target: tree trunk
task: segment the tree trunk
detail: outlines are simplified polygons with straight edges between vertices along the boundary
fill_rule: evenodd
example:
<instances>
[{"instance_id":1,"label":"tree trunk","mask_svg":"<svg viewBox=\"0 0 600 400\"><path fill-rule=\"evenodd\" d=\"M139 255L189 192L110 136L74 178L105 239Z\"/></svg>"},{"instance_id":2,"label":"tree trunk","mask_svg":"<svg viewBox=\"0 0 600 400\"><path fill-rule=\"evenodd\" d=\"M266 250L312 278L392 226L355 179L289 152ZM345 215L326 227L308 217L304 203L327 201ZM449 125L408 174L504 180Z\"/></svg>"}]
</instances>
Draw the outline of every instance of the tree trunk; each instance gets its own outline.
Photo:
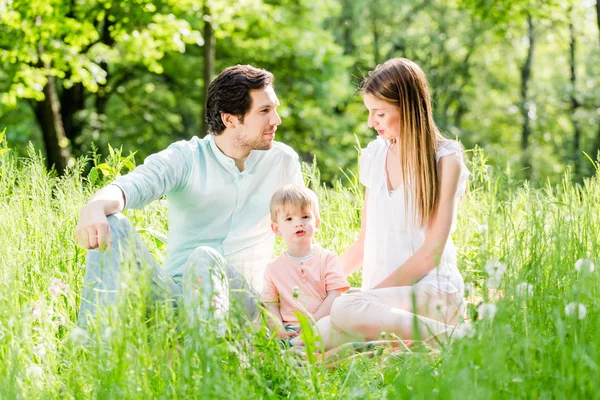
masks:
<instances>
[{"instance_id":1,"label":"tree trunk","mask_svg":"<svg viewBox=\"0 0 600 400\"><path fill-rule=\"evenodd\" d=\"M205 0L203 9L204 19L204 43L203 56L204 60L203 81L203 88L202 99L203 105L202 110L200 136L205 136L208 132L208 125L206 121L206 105L208 90L208 88L214 74L215 62L215 38L212 25L211 11L207 3L207 0Z\"/></svg>"},{"instance_id":2,"label":"tree trunk","mask_svg":"<svg viewBox=\"0 0 600 400\"><path fill-rule=\"evenodd\" d=\"M68 161L70 157L69 142L65 135L60 110L60 105L56 91L54 78L48 74L48 79L47 83L43 89L45 100L35 103L34 110L38 123L41 128L46 151L46 162L48 169L55 168L59 175L63 174L67 166Z\"/></svg>"},{"instance_id":3,"label":"tree trunk","mask_svg":"<svg viewBox=\"0 0 600 400\"><path fill-rule=\"evenodd\" d=\"M576 44L575 29L573 23L573 16L572 7L569 7L569 30L570 34L569 51L570 89L570 100L571 122L573 126L574 133L573 138L573 152L572 157L574 165L574 172L575 176L579 176L581 171L580 172L581 133L580 125L576 119L576 113L580 106L580 104L576 96L577 91L576 90L577 79L576 72Z\"/></svg>"},{"instance_id":4,"label":"tree trunk","mask_svg":"<svg viewBox=\"0 0 600 400\"><path fill-rule=\"evenodd\" d=\"M598 121L598 124L596 137L594 149L595 153L592 154L592 157L598 159L596 160L600 161L600 153L599 155L600 149L600 121ZM600 1L597 1L596 3L597 21L599 38L600 40Z\"/></svg>"},{"instance_id":5,"label":"tree trunk","mask_svg":"<svg viewBox=\"0 0 600 400\"><path fill-rule=\"evenodd\" d=\"M530 109L528 102L528 89L531 72L532 62L535 42L534 27L531 15L527 14L528 34L528 39L529 45L526 59L521 68L521 105L520 107L523 120L521 144L522 158L526 176L529 178L531 175L531 164L529 152L529 140L531 135L530 116L529 117Z\"/></svg>"},{"instance_id":6,"label":"tree trunk","mask_svg":"<svg viewBox=\"0 0 600 400\"><path fill-rule=\"evenodd\" d=\"M376 8L378 4L376 2L371 6L372 10L371 12L372 16L372 20L373 46L373 52L374 64L377 65L380 63L381 56L380 55L380 50L378 25L379 21L377 17L377 12Z\"/></svg>"},{"instance_id":7,"label":"tree trunk","mask_svg":"<svg viewBox=\"0 0 600 400\"><path fill-rule=\"evenodd\" d=\"M77 138L82 134L83 126L81 122L77 120L76 114L85 108L84 86L80 83L74 83L71 88L63 90L60 96L60 107L64 132L71 145L72 150L76 155L80 155L81 145L77 142Z\"/></svg>"},{"instance_id":8,"label":"tree trunk","mask_svg":"<svg viewBox=\"0 0 600 400\"><path fill-rule=\"evenodd\" d=\"M347 55L353 54L355 50L355 46L353 40L352 33L355 28L353 18L354 4L353 0L343 0L342 2L341 25L342 23L342 38L343 42L344 54Z\"/></svg>"}]
</instances>

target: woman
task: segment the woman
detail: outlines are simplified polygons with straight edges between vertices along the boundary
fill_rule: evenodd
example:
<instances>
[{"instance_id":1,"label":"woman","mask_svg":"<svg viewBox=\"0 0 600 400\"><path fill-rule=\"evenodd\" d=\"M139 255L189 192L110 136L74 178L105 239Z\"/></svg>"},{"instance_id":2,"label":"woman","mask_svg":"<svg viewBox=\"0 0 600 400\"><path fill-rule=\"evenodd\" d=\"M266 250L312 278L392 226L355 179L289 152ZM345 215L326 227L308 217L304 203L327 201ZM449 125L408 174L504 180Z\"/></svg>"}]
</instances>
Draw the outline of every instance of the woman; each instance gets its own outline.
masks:
<instances>
[{"instance_id":1,"label":"woman","mask_svg":"<svg viewBox=\"0 0 600 400\"><path fill-rule=\"evenodd\" d=\"M338 297L333 305L330 317L322 319L317 325L327 349L352 340L374 340L380 338L382 332L392 333L403 339L413 339L418 329L421 339L434 336L456 325L463 308L463 280L456 266L456 250L450 236L455 222L457 201L464 192L468 173L463 161L463 149L458 142L446 139L441 135L432 118L430 95L425 75L419 66L410 60L397 58L387 61L368 74L361 87L364 103L369 112L368 125L376 130L379 136L363 150L360 163L360 180L366 187L360 238L339 258L347 276L363 266L363 283L361 292Z\"/></svg>"}]
</instances>

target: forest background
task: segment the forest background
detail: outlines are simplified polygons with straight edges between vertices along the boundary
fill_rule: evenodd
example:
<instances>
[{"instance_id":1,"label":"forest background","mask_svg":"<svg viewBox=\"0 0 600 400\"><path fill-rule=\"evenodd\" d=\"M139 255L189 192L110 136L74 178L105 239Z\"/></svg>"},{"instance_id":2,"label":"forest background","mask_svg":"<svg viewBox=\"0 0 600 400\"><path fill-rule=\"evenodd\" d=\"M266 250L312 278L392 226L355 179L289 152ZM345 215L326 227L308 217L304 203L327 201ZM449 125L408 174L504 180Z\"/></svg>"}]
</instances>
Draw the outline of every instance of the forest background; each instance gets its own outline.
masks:
<instances>
[{"instance_id":1,"label":"forest background","mask_svg":"<svg viewBox=\"0 0 600 400\"><path fill-rule=\"evenodd\" d=\"M93 150L106 155L110 145L123 148L124 155L136 151L136 162L178 140L205 135L204 106L206 84L227 66L240 63L269 69L276 75L276 89L281 102L280 113L283 121L276 138L294 147L306 163L316 159L324 182L332 182L356 168L357 148L375 137L366 124L367 114L355 89L363 76L377 64L393 57L406 57L420 64L429 78L434 102L435 120L447 137L458 138L467 148L482 147L491 165L508 166L518 178L531 180L535 186L558 182L565 171L578 180L595 172L586 155L595 160L600 146L600 19L600 4L594 1L476 0L318 0L243 0L234 2L217 0L0 0L0 130L6 126L7 144L22 155L29 140L46 156L48 166L54 165L59 174L78 157Z\"/></svg>"}]
</instances>

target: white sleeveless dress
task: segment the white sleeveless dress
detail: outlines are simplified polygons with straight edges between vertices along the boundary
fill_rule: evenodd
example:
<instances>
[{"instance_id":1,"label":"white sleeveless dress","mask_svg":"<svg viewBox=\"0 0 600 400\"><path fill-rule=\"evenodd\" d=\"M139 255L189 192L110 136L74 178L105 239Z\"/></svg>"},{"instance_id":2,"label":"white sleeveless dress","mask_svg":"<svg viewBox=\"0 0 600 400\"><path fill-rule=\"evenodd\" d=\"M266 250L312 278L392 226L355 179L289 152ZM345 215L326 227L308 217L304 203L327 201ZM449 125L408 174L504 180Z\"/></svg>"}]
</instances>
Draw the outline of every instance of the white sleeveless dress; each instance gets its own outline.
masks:
<instances>
[{"instance_id":1,"label":"white sleeveless dress","mask_svg":"<svg viewBox=\"0 0 600 400\"><path fill-rule=\"evenodd\" d=\"M360 180L369 190L369 196L366 206L367 210L363 270L362 290L371 289L399 267L424 244L426 229L414 225L411 221L414 209L409 196L409 204L405 204L404 189L402 185L392 192L388 190L385 167L387 150L390 143L378 138L369 144L362 152L360 159ZM457 267L457 258L456 249L451 237L449 237L438 265L419 281L415 285L429 284L444 292L463 296L464 284L463 279ZM456 194L457 199L465 192L469 172L464 163L462 147L457 141L447 140L438 147L436 154L436 161L447 155L456 154L461 160L462 170ZM456 206L455 208L451 234L454 230L456 218Z\"/></svg>"}]
</instances>

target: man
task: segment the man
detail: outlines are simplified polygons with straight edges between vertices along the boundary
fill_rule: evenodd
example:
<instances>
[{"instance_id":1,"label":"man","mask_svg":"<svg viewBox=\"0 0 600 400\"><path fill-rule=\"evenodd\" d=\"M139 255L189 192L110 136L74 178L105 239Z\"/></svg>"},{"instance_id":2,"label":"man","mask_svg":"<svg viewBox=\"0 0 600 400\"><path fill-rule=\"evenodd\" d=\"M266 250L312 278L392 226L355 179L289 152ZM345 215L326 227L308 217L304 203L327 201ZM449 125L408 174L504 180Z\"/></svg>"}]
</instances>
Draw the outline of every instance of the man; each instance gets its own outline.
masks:
<instances>
[{"instance_id":1,"label":"man","mask_svg":"<svg viewBox=\"0 0 600 400\"><path fill-rule=\"evenodd\" d=\"M281 120L277 113L279 103L273 87L274 77L270 72L247 65L226 68L209 86L206 105L209 134L203 139L195 138L174 143L165 150L148 157L142 165L96 193L82 209L76 232L78 242L88 250L86 262L87 267L78 325L86 328L89 316L97 316L102 307L114 303L120 287L124 258L151 269L153 292L159 298L173 298L183 307L191 321L215 317L222 323L229 307L229 290L245 288L243 301L251 317L255 315L257 304L252 294L261 290L264 268L273 252L274 236L270 228L269 203L272 193L280 186L290 183L303 184L297 154L289 147L273 140ZM169 227L167 251L163 269L153 260L133 226L120 211L140 208L164 195L167 197Z\"/></svg>"}]
</instances>

